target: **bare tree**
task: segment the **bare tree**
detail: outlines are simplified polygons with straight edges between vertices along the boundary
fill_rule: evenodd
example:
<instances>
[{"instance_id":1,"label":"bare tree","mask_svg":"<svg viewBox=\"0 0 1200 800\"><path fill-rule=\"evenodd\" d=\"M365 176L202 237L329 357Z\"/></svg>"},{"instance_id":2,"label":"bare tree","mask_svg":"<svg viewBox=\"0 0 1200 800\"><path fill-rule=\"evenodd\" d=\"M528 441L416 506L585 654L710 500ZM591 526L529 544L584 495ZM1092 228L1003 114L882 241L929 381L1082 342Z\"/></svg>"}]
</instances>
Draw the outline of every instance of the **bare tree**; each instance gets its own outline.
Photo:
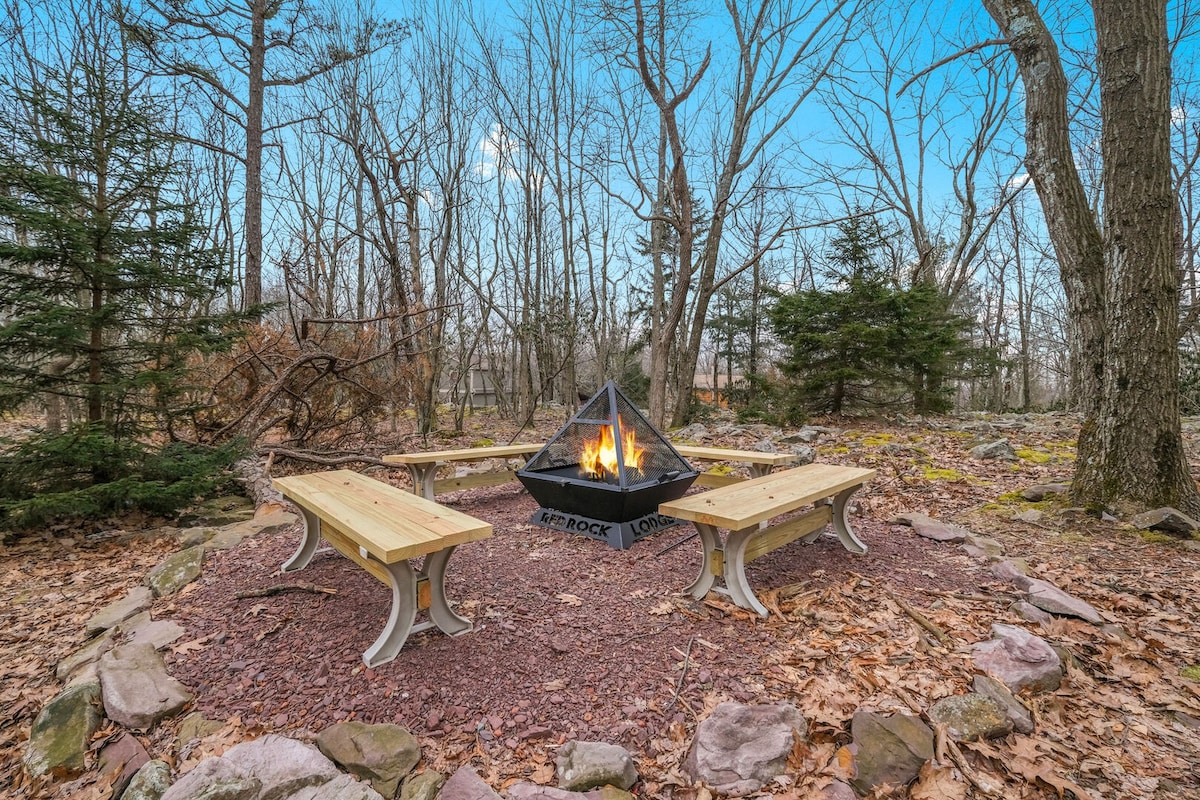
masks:
<instances>
[{"instance_id":1,"label":"bare tree","mask_svg":"<svg viewBox=\"0 0 1200 800\"><path fill-rule=\"evenodd\" d=\"M1148 0L1133 5L1109 0L1093 0L1099 70L1103 199L1103 226L1089 207L1070 144L1066 78L1055 41L1031 0L983 0L984 6L998 24L1019 67L1026 90L1026 161L1040 197L1059 262L1076 337L1084 413L1072 491L1077 500L1091 507L1174 505L1191 511L1200 510L1200 496L1188 472L1180 428L1178 375L1179 279L1176 258L1176 197L1172 183L1170 120L1171 63L1165 0Z\"/></svg>"}]
</instances>

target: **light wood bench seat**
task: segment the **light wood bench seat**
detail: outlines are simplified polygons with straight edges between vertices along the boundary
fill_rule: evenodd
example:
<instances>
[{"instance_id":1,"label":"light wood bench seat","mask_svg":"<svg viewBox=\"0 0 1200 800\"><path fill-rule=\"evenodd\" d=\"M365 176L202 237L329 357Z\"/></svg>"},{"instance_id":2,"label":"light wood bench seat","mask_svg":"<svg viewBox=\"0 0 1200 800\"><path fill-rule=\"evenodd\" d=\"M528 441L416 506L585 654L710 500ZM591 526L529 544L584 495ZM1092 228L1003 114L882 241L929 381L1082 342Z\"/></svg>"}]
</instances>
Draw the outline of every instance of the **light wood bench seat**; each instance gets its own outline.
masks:
<instances>
[{"instance_id":1,"label":"light wood bench seat","mask_svg":"<svg viewBox=\"0 0 1200 800\"><path fill-rule=\"evenodd\" d=\"M874 470L834 465L809 464L680 498L660 505L660 513L693 522L703 543L703 561L699 578L686 590L699 600L714 588L716 578L723 578L724 590L737 605L765 616L769 611L755 596L745 577L744 566L754 559L798 539L813 542L830 522L845 549L864 554L868 548L853 534L847 514L847 502L851 495L876 474ZM775 517L789 513L813 504L811 510L773 525L762 526ZM719 529L730 531L723 545Z\"/></svg>"},{"instance_id":2,"label":"light wood bench seat","mask_svg":"<svg viewBox=\"0 0 1200 800\"><path fill-rule=\"evenodd\" d=\"M714 462L734 462L748 464L751 479L770 474L775 467L792 464L797 460L798 456L792 453L773 453L733 449L682 445L672 445L679 454L690 461ZM725 475L709 472L702 472L695 481L696 486L719 487L743 481L743 477L736 475Z\"/></svg>"},{"instance_id":3,"label":"light wood bench seat","mask_svg":"<svg viewBox=\"0 0 1200 800\"><path fill-rule=\"evenodd\" d=\"M545 443L527 443L448 450L384 455L382 459L385 463L406 465L412 477L414 493L432 501L437 493L501 484L516 478L515 471L509 470L439 480L435 480L436 470L441 464L456 462L477 462L492 458L529 457L542 449Z\"/></svg>"},{"instance_id":4,"label":"light wood bench seat","mask_svg":"<svg viewBox=\"0 0 1200 800\"><path fill-rule=\"evenodd\" d=\"M394 659L411 633L435 627L453 636L471 631L472 623L451 610L444 593L444 576L448 561L456 546L491 536L493 525L350 470L337 470L273 479L274 487L301 509L305 522L304 536L297 551L282 566L283 573L303 569L311 561L321 538L393 590L390 617L377 641L363 653L363 662L370 668ZM417 611L427 609L431 621L414 626ZM424 556L421 568L416 570L408 560Z\"/></svg>"}]
</instances>

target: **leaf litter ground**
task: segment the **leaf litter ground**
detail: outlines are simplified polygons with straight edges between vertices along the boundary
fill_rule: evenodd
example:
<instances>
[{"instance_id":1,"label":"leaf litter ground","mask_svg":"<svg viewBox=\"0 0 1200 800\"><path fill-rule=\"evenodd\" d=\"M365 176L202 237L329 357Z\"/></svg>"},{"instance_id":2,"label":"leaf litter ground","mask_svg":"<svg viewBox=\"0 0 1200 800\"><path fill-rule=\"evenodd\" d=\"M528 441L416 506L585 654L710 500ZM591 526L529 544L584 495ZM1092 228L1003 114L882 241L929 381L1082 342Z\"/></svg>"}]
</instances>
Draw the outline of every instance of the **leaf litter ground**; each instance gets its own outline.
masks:
<instances>
[{"instance_id":1,"label":"leaf litter ground","mask_svg":"<svg viewBox=\"0 0 1200 800\"><path fill-rule=\"evenodd\" d=\"M1056 693L1028 699L1038 724L1034 735L962 745L929 767L914 786L876 792L879 797L1095 797L1199 797L1200 637L1195 631L1200 554L1174 542L1148 541L1131 529L1046 504L1021 503L1012 493L1023 486L1069 476L1073 429L1064 417L1033 417L1001 428L1023 457L1016 463L971 460L969 446L996 437L997 421L943 420L933 428L864 424L821 439L817 460L873 467L880 474L859 496L856 530L871 549L865 557L846 553L832 536L778 550L748 567L749 580L774 613L763 621L714 596L700 602L680 593L699 570L699 546L685 526L664 531L626 551L527 524L534 502L515 485L442 496L438 499L495 524L494 538L460 548L451 563L447 593L477 629L464 637L416 634L395 661L372 670L359 661L389 613L387 591L363 571L335 553L319 557L302 574L281 576L277 569L298 543L296 530L260 536L231 551L211 553L201 580L154 606L155 618L172 618L187 629L167 657L171 672L198 694L194 709L223 726L178 751L176 719L141 737L151 753L184 768L243 739L273 731L301 736L346 719L402 724L422 739L427 766L445 771L469 762L498 790L518 779L552 783L554 750L569 737L619 742L637 755L646 797L693 798L679 767L698 722L721 700L794 702L809 720L808 736L793 751L788 777L764 793L797 798L812 796L846 769L838 753L856 708L923 714L937 699L969 691L973 674L970 645L988 638L992 622L1026 625L1058 646L1070 662L1066 680ZM91 539L80 535L18 540L3 549L1 565L0 786L14 796L106 796L94 773L70 784L30 783L20 770L20 757L36 710L59 689L53 665L83 644L83 623L97 608L119 597L173 546L167 538L133 534ZM1041 630L1008 610L1018 594L956 546L931 542L885 520L900 511L921 511L994 538L1041 577L1096 606L1113 625L1106 629L1062 617ZM239 599L237 594L301 580L334 593L302 591ZM747 448L763 431L739 428L708 444ZM948 637L939 641L907 611L917 611ZM403 484L399 471L374 475Z\"/></svg>"}]
</instances>

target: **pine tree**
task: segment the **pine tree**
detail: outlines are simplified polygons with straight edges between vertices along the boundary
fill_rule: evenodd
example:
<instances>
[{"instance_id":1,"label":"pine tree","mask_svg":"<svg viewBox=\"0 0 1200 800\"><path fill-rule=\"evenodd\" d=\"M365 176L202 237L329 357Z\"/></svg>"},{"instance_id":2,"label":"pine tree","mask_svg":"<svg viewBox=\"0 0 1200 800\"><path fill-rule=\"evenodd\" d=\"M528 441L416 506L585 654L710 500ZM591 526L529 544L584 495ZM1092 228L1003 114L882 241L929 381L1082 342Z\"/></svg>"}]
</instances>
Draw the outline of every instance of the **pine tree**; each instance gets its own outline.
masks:
<instances>
[{"instance_id":1,"label":"pine tree","mask_svg":"<svg viewBox=\"0 0 1200 800\"><path fill-rule=\"evenodd\" d=\"M94 15L75 27L79 39L70 46L73 59L58 68L44 67L20 85L8 75L4 88L21 113L4 115L0 129L6 143L0 158L0 414L32 410L34 401L49 397L80 410L78 421L63 432L49 426L18 442L0 442L0 516L18 524L34 522L63 510L97 515L134 505L164 511L190 499L214 468L208 456L178 443L151 445L152 438L171 440L175 425L193 409L195 393L187 381L189 358L230 344L233 317L205 312L222 274L215 254L198 245L199 232L180 191L181 168L171 136L161 125L166 115L131 69L120 29L93 7Z\"/></svg>"}]
</instances>

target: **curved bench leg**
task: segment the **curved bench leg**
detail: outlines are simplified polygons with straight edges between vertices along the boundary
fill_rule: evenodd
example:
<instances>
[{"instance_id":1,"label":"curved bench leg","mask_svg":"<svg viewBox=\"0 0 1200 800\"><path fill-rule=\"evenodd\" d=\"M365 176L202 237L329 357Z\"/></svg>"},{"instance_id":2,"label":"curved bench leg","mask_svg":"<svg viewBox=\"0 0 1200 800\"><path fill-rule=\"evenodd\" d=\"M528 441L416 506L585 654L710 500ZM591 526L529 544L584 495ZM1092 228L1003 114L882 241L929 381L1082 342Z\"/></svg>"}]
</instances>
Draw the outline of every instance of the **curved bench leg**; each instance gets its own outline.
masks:
<instances>
[{"instance_id":1,"label":"curved bench leg","mask_svg":"<svg viewBox=\"0 0 1200 800\"><path fill-rule=\"evenodd\" d=\"M448 604L444 589L444 577L447 563L455 547L452 547L427 555L424 563L423 572L429 583L430 597L429 617L439 629L450 635L460 635L471 631L474 625L470 620L455 613Z\"/></svg>"},{"instance_id":2,"label":"curved bench leg","mask_svg":"<svg viewBox=\"0 0 1200 800\"><path fill-rule=\"evenodd\" d=\"M800 541L806 544L810 544L816 541L824 532L826 526L823 526L809 534L800 538ZM832 498L825 498L825 499L818 501L816 505L831 506L833 501Z\"/></svg>"},{"instance_id":3,"label":"curved bench leg","mask_svg":"<svg viewBox=\"0 0 1200 800\"><path fill-rule=\"evenodd\" d=\"M859 486L854 486L844 490L833 498L832 523L837 534L844 548L849 551L861 554L867 552L867 546L857 538L850 525L847 509L848 499L858 490Z\"/></svg>"},{"instance_id":4,"label":"curved bench leg","mask_svg":"<svg viewBox=\"0 0 1200 800\"><path fill-rule=\"evenodd\" d=\"M711 569L712 557L720 542L719 535L716 528L710 525L698 522L694 524L701 540L703 549L700 572L695 582L684 590L690 594L696 599L703 599L713 587L715 579Z\"/></svg>"},{"instance_id":5,"label":"curved bench leg","mask_svg":"<svg viewBox=\"0 0 1200 800\"><path fill-rule=\"evenodd\" d=\"M413 483L413 493L431 501L435 499L434 486L434 480L436 473L437 463L429 464L407 464Z\"/></svg>"},{"instance_id":6,"label":"curved bench leg","mask_svg":"<svg viewBox=\"0 0 1200 800\"><path fill-rule=\"evenodd\" d=\"M724 576L726 587L735 604L741 607L753 610L761 616L767 616L770 612L757 598L747 582L744 572L745 562L744 558L746 546L752 537L760 532L759 527L753 526L739 531L731 532L726 542L724 552Z\"/></svg>"},{"instance_id":7,"label":"curved bench leg","mask_svg":"<svg viewBox=\"0 0 1200 800\"><path fill-rule=\"evenodd\" d=\"M321 536L321 522L319 518L307 509L301 506L300 508L305 524L304 534L297 551L281 566L281 572L299 571L308 565L317 549Z\"/></svg>"},{"instance_id":8,"label":"curved bench leg","mask_svg":"<svg viewBox=\"0 0 1200 800\"><path fill-rule=\"evenodd\" d=\"M404 644L413 626L417 610L417 593L415 572L407 561L402 561L389 565L383 565L389 576L392 590L392 606L388 621L379 637L363 654L364 665L374 667L394 659Z\"/></svg>"}]
</instances>

